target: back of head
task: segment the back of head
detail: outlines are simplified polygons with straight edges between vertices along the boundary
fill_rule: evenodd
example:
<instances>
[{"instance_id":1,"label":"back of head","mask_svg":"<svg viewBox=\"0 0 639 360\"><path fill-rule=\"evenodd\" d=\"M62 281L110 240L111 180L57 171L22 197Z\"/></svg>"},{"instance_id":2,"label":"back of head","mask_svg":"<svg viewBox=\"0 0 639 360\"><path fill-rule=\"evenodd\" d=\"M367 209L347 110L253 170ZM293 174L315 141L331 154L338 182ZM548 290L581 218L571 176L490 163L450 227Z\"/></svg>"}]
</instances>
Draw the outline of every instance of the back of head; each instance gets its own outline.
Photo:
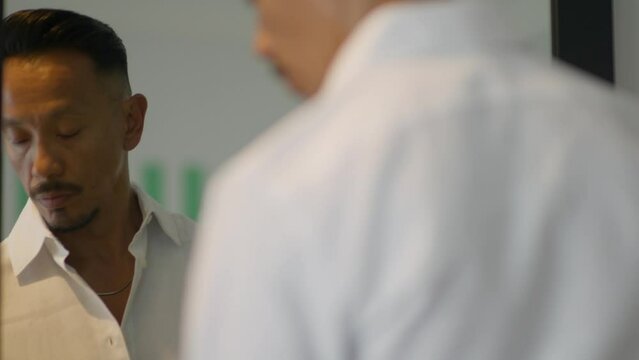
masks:
<instances>
[{"instance_id":1,"label":"back of head","mask_svg":"<svg viewBox=\"0 0 639 360\"><path fill-rule=\"evenodd\" d=\"M15 12L3 20L3 52L5 58L21 56L35 56L44 52L58 50L64 50L75 51L87 56L94 62L97 73L116 74L124 78L128 88L128 75L126 50L121 39L110 26L90 17L66 10L50 9L35 9Z\"/></svg>"}]
</instances>

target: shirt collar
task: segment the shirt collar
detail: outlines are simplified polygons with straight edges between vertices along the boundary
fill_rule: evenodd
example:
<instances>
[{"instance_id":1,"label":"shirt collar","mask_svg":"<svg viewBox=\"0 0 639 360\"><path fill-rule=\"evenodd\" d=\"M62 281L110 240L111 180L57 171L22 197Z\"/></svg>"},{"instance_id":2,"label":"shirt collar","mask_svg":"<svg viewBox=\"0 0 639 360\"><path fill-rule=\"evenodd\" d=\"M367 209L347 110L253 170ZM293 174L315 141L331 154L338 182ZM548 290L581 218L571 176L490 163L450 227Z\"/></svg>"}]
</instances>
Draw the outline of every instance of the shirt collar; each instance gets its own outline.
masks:
<instances>
[{"instance_id":1,"label":"shirt collar","mask_svg":"<svg viewBox=\"0 0 639 360\"><path fill-rule=\"evenodd\" d=\"M138 201L142 214L143 220L142 224L148 224L154 217L163 231L176 245L181 245L182 243L179 231L179 227L175 220L177 218L167 211L163 209L161 205L159 204L136 185L132 185L132 186L138 197Z\"/></svg>"},{"instance_id":2,"label":"shirt collar","mask_svg":"<svg viewBox=\"0 0 639 360\"><path fill-rule=\"evenodd\" d=\"M362 20L342 47L328 72L325 84L319 94L331 94L345 86L368 66L414 56L437 56L441 57L481 51L488 51L515 46L525 48L533 49L535 39L538 35L533 28L527 28L513 23L515 10L506 6L508 2L493 0L478 1L470 0L436 2L426 1L409 1L387 4L374 10Z\"/></svg>"},{"instance_id":3,"label":"shirt collar","mask_svg":"<svg viewBox=\"0 0 639 360\"><path fill-rule=\"evenodd\" d=\"M37 255L41 249L46 239L55 239L55 236L51 233L41 217L35 205L29 199L17 220L12 230L6 240L8 253L12 267L16 276L20 274L33 260Z\"/></svg>"},{"instance_id":4,"label":"shirt collar","mask_svg":"<svg viewBox=\"0 0 639 360\"><path fill-rule=\"evenodd\" d=\"M13 271L16 276L20 275L24 270L36 257L47 239L56 239L44 222L33 202L29 199L26 204L9 235L6 239L7 245L7 249ZM132 186L137 195L143 218L142 226L146 226L155 217L160 227L173 242L177 245L181 245L179 228L171 214L166 211L154 200L135 185Z\"/></svg>"}]
</instances>

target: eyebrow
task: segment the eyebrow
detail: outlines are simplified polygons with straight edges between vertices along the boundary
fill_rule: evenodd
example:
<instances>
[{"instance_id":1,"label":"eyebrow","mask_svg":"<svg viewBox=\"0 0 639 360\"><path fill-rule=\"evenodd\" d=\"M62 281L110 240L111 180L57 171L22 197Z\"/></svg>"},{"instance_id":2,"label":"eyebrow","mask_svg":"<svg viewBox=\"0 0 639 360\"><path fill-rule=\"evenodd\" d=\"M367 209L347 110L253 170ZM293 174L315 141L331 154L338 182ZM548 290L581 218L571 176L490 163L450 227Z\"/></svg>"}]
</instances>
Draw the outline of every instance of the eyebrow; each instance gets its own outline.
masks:
<instances>
[{"instance_id":1,"label":"eyebrow","mask_svg":"<svg viewBox=\"0 0 639 360\"><path fill-rule=\"evenodd\" d=\"M19 121L15 119L2 117L1 122L1 126L3 129L9 127L16 126L20 124L20 121Z\"/></svg>"}]
</instances>

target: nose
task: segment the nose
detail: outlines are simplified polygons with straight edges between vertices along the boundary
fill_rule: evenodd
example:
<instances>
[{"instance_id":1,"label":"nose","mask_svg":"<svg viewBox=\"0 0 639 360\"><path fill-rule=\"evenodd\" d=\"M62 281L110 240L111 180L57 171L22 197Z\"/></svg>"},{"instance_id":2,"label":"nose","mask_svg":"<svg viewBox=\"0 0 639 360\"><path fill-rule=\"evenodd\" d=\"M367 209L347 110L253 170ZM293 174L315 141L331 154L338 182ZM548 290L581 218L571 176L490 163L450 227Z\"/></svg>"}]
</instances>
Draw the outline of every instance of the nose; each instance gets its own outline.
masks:
<instances>
[{"instance_id":1,"label":"nose","mask_svg":"<svg viewBox=\"0 0 639 360\"><path fill-rule=\"evenodd\" d=\"M36 178L49 179L56 178L62 175L63 170L63 166L62 162L58 156L56 156L54 146L43 140L36 141L32 150L32 155L33 153L31 172L33 177Z\"/></svg>"},{"instance_id":2,"label":"nose","mask_svg":"<svg viewBox=\"0 0 639 360\"><path fill-rule=\"evenodd\" d=\"M253 42L253 48L256 53L265 58L269 58L270 50L271 45L267 35L261 29L257 29L254 35Z\"/></svg>"}]
</instances>

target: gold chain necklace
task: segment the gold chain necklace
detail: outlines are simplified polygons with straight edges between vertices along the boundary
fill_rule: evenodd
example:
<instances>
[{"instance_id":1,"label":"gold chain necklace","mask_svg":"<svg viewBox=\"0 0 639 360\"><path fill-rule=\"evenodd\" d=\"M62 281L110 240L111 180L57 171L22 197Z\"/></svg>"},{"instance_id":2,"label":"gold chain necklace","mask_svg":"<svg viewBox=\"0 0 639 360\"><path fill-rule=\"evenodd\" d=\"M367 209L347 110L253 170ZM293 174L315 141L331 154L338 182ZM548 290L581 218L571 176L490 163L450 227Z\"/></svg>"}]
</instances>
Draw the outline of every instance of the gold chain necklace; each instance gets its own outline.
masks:
<instances>
[{"instance_id":1,"label":"gold chain necklace","mask_svg":"<svg viewBox=\"0 0 639 360\"><path fill-rule=\"evenodd\" d=\"M129 281L120 289L115 291L107 292L96 292L97 295L101 297L110 296L112 296L118 294L122 292L126 289L132 284L133 278L133 276L130 281Z\"/></svg>"}]
</instances>

